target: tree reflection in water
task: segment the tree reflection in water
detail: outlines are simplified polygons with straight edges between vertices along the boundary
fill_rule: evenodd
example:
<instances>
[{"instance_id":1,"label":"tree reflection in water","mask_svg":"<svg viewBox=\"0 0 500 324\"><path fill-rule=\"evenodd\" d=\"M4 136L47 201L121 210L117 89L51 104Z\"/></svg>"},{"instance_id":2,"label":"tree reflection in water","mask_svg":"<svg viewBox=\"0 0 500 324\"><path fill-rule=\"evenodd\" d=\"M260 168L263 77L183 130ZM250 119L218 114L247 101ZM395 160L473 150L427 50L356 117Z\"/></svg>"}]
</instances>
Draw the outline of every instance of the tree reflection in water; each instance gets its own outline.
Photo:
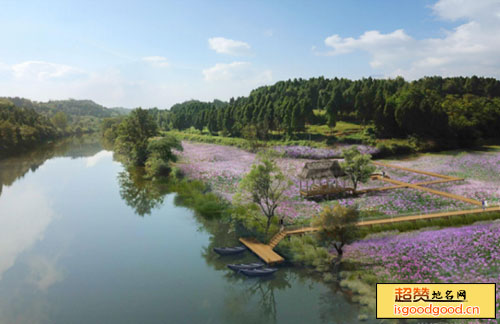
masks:
<instances>
[{"instance_id":1,"label":"tree reflection in water","mask_svg":"<svg viewBox=\"0 0 500 324\"><path fill-rule=\"evenodd\" d=\"M127 205L134 209L136 214L142 217L151 214L151 211L163 204L164 197L168 192L160 185L152 181L144 179L144 170L140 168L128 168L127 170L123 171L118 174L118 180L120 187L120 195Z\"/></svg>"},{"instance_id":2,"label":"tree reflection in water","mask_svg":"<svg viewBox=\"0 0 500 324\"><path fill-rule=\"evenodd\" d=\"M5 156L0 153L0 194L1 196L3 185L10 186L18 179L22 177L30 171L34 172L48 160L57 157L68 157L72 158L85 157L89 157L94 155L103 149L98 136L88 135L72 137L38 145L32 149Z\"/></svg>"}]
</instances>

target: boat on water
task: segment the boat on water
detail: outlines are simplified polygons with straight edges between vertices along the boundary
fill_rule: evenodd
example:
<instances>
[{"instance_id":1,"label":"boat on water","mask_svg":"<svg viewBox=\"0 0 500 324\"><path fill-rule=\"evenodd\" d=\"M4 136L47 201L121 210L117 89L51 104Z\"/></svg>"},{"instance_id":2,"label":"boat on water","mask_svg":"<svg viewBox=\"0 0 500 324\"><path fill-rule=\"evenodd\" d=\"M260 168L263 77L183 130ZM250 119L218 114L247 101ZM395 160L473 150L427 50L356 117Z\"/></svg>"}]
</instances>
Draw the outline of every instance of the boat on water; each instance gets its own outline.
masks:
<instances>
[{"instance_id":1,"label":"boat on water","mask_svg":"<svg viewBox=\"0 0 500 324\"><path fill-rule=\"evenodd\" d=\"M213 250L220 255L231 255L241 253L245 251L247 247L241 246L238 247L228 247L214 248Z\"/></svg>"},{"instance_id":2,"label":"boat on water","mask_svg":"<svg viewBox=\"0 0 500 324\"><path fill-rule=\"evenodd\" d=\"M254 277L264 276L271 275L277 271L279 269L275 268L260 268L256 269L243 269L238 271L240 272L247 276Z\"/></svg>"},{"instance_id":3,"label":"boat on water","mask_svg":"<svg viewBox=\"0 0 500 324\"><path fill-rule=\"evenodd\" d=\"M228 264L227 267L235 271L254 269L261 268L264 266L264 263L258 262L254 263L244 264Z\"/></svg>"}]
</instances>

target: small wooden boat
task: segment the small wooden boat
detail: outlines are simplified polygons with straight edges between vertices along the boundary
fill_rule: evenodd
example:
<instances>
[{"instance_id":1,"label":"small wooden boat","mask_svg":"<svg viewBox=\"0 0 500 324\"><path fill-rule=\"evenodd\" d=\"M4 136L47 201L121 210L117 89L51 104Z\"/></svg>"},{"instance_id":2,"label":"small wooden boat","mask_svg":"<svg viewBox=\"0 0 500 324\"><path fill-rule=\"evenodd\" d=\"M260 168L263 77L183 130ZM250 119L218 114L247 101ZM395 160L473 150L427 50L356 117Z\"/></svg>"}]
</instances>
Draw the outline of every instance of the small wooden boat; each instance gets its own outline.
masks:
<instances>
[{"instance_id":1,"label":"small wooden boat","mask_svg":"<svg viewBox=\"0 0 500 324\"><path fill-rule=\"evenodd\" d=\"M231 255L241 253L245 251L247 247L241 246L238 247L230 247L214 248L213 250L220 255Z\"/></svg>"},{"instance_id":2,"label":"small wooden boat","mask_svg":"<svg viewBox=\"0 0 500 324\"><path fill-rule=\"evenodd\" d=\"M264 276L270 275L274 273L279 269L275 268L262 268L260 269L243 269L238 272L240 272L247 276L253 277Z\"/></svg>"},{"instance_id":3,"label":"small wooden boat","mask_svg":"<svg viewBox=\"0 0 500 324\"><path fill-rule=\"evenodd\" d=\"M264 263L256 262L257 263L241 264L228 264L227 267L235 271L254 269L260 268L264 266Z\"/></svg>"}]
</instances>

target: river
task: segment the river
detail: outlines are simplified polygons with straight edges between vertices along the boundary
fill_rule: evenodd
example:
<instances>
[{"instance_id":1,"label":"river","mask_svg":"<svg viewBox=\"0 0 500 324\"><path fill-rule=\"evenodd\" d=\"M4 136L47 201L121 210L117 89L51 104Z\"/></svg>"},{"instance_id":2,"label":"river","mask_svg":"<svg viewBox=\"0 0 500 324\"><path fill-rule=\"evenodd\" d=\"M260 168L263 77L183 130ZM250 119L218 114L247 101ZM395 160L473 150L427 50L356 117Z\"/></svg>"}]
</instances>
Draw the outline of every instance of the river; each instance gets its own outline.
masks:
<instances>
[{"instance_id":1,"label":"river","mask_svg":"<svg viewBox=\"0 0 500 324\"><path fill-rule=\"evenodd\" d=\"M211 251L214 244L236 243L236 235L215 221L202 219L187 208L176 205L175 193L163 194L128 172L95 140L82 138L45 145L19 156L0 159L0 324L25 323L34 324L115 323L358 323L359 306L350 302L335 284L326 284L310 274L292 267L283 267L270 279L248 279L229 270L224 265L233 262L258 261L249 251L240 257L219 257Z\"/></svg>"}]
</instances>

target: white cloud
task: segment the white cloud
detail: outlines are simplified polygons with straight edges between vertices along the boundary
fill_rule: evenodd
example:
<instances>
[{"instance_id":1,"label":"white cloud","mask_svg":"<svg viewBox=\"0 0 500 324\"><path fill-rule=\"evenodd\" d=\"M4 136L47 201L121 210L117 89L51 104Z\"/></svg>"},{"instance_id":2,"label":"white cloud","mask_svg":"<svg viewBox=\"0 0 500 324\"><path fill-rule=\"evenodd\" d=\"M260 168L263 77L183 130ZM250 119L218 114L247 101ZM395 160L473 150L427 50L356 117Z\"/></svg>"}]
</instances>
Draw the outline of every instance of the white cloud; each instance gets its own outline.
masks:
<instances>
[{"instance_id":1,"label":"white cloud","mask_svg":"<svg viewBox=\"0 0 500 324\"><path fill-rule=\"evenodd\" d=\"M199 96L204 100L212 100L216 98L224 100L234 97L248 95L251 90L257 87L271 83L273 78L271 70L254 67L250 62L237 62L228 63L218 63L213 66L202 71L205 81L201 88Z\"/></svg>"},{"instance_id":2,"label":"white cloud","mask_svg":"<svg viewBox=\"0 0 500 324\"><path fill-rule=\"evenodd\" d=\"M463 0L440 0L431 8L438 18L448 20L465 20L454 29L445 31L443 37L439 38L415 39L401 29L385 34L375 30L366 32L357 38L348 37L344 38L336 34L325 39L325 45L331 49L325 55L337 55L350 53L356 51L366 51L370 56L370 66L388 76L402 75L407 78L413 79L428 75L442 75L446 76L475 74L496 77L500 77L500 36L500 19L498 15L500 11L500 2L488 0L467 1Z\"/></svg>"},{"instance_id":3,"label":"white cloud","mask_svg":"<svg viewBox=\"0 0 500 324\"><path fill-rule=\"evenodd\" d=\"M209 47L218 53L238 56L239 55L248 55L250 51L250 45L244 42L225 38L221 37L214 37L208 39Z\"/></svg>"},{"instance_id":4,"label":"white cloud","mask_svg":"<svg viewBox=\"0 0 500 324\"><path fill-rule=\"evenodd\" d=\"M233 62L228 64L224 63L218 63L214 66L203 70L202 72L206 81L222 81L235 80L233 79L244 77L241 72L245 72L246 68L250 66L250 62Z\"/></svg>"},{"instance_id":5,"label":"white cloud","mask_svg":"<svg viewBox=\"0 0 500 324\"><path fill-rule=\"evenodd\" d=\"M488 19L491 15L500 14L500 2L497 0L472 0L474 1L466 0L439 0L432 8L435 14L439 16L440 18L454 21L460 19L471 19L484 18Z\"/></svg>"},{"instance_id":6,"label":"white cloud","mask_svg":"<svg viewBox=\"0 0 500 324\"><path fill-rule=\"evenodd\" d=\"M66 79L69 77L75 77L84 75L86 73L82 70L68 65L52 63L43 61L27 61L21 63L12 65L11 68L14 77L19 79L32 78L37 79L41 81L48 80L59 80Z\"/></svg>"},{"instance_id":7,"label":"white cloud","mask_svg":"<svg viewBox=\"0 0 500 324\"><path fill-rule=\"evenodd\" d=\"M165 68L170 66L168 65L170 65L166 58L161 56L146 56L148 57L143 57L142 60L143 61L148 63L155 67Z\"/></svg>"}]
</instances>

